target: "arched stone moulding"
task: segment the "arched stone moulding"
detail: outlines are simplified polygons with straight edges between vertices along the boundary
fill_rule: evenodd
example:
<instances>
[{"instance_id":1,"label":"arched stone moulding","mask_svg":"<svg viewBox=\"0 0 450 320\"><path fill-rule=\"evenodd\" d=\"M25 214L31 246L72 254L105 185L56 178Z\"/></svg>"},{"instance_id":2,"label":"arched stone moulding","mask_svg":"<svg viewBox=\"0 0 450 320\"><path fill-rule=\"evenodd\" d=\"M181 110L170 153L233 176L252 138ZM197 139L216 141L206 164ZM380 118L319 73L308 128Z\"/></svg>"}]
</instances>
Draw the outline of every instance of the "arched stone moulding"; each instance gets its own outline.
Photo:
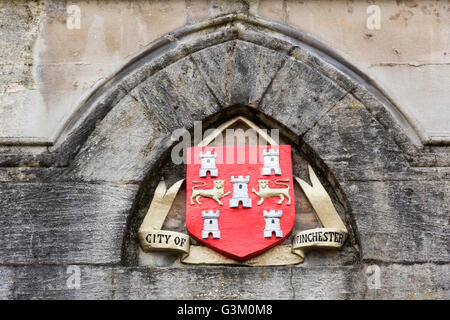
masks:
<instances>
[{"instance_id":1,"label":"arched stone moulding","mask_svg":"<svg viewBox=\"0 0 450 320\"><path fill-rule=\"evenodd\" d=\"M283 25L263 19L240 14L232 14L182 28L156 41L125 63L123 67L104 81L98 84L80 103L77 111L62 128L55 138L55 144L52 150L56 150L67 138L72 136L72 131L80 130L78 126L84 126L84 119L89 118L89 114L99 107L94 105L106 101L114 102L114 98L118 99L145 78L180 59L205 48L232 40L242 40L290 55L315 67L335 81L342 87L350 90L361 90L361 98L369 98L380 100L380 108L389 110L391 115L407 134L413 143L419 143L419 134L396 107L369 82L372 81L350 63L338 56L335 52L308 35ZM373 92L372 97L365 97L369 92ZM117 92L117 88L125 91ZM124 81L128 84L123 86Z\"/></svg>"},{"instance_id":2,"label":"arched stone moulding","mask_svg":"<svg viewBox=\"0 0 450 320\"><path fill-rule=\"evenodd\" d=\"M303 152L330 190L341 193L339 199L351 214L360 245L362 259L380 259L387 261L441 260L447 257L430 255L433 249L425 249L424 241L434 233L419 236L408 248L398 245L411 242L409 237L417 223L440 230L442 219L423 218L419 213L426 209L403 197L403 189L414 189L419 198L430 188L440 193L433 184L408 182L425 176L410 165L415 148L386 107L345 67L339 68L328 62L330 58L320 54L308 46L241 16L227 16L185 35L173 34L161 40L162 46L157 50L141 54L89 98L58 141L53 150L64 156L59 163L69 165L64 171L62 179L97 183L140 184L133 211L149 203L153 188L151 175L158 173L174 142L171 138L172 130L182 127L192 130L194 121L203 121L203 127L214 127L232 116L243 115L272 128L281 128L286 136ZM140 214L129 214L123 254L124 261L136 261L127 257L132 241L136 241L134 226L140 226ZM446 245L439 239L431 246L442 249ZM434 179L427 172L426 179Z\"/></svg>"},{"instance_id":3,"label":"arched stone moulding","mask_svg":"<svg viewBox=\"0 0 450 320\"><path fill-rule=\"evenodd\" d=\"M136 199L145 199L152 194L152 175L159 174L172 145L171 133L178 128L192 129L195 121L203 121L203 128L218 125L231 116L243 115L272 128L281 128L286 136L300 149L317 172L322 175L329 190L340 194L336 199L341 202L359 240L363 259L379 258L379 251L384 249L384 257L391 260L398 256L398 247L385 247L380 241L385 223L377 220L392 219L390 203L394 200L383 198L387 195L397 197L394 184L381 184L387 190L380 196L376 184L359 184L358 181L375 181L410 179L412 174L417 174L409 163L408 153L415 148L386 107L364 87L364 82L344 66L337 67L329 62L330 58L320 54L309 46L254 23L246 17L228 15L215 25L208 25L179 39L175 33L172 40L162 39L166 44L157 50L140 55L86 101L78 115L69 125L54 150L68 158L59 160L69 165L62 175L63 179L100 183L141 184ZM136 207L129 214L122 256L123 261L133 264L137 260L127 257L138 250L131 250L136 243L135 233L142 217L135 213ZM393 237L407 237L408 232L390 229L385 241L395 241ZM373 216L368 214L375 203L387 204L388 208ZM393 228L412 229L406 221L391 224ZM401 259L414 259L406 253Z\"/></svg>"}]
</instances>

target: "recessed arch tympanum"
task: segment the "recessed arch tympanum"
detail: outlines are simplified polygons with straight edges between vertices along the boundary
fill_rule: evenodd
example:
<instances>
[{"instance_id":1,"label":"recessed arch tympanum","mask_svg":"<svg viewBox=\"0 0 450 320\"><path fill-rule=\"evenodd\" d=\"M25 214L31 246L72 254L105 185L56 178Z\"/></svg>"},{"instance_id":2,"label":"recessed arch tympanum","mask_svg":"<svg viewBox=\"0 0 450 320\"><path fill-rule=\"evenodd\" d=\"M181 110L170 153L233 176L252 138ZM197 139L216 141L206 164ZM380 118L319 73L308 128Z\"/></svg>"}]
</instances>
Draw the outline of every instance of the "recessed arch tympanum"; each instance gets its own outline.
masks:
<instances>
[{"instance_id":1,"label":"recessed arch tympanum","mask_svg":"<svg viewBox=\"0 0 450 320\"><path fill-rule=\"evenodd\" d=\"M177 159L181 150L188 159L184 176L169 188L164 181L160 181L138 233L141 246L148 252L139 251L139 264L170 264L177 259L176 255L181 253L180 260L186 264L242 264L250 266L286 265L297 264L304 261L306 248L341 248L348 231L326 191L322 187L315 174L299 150L295 148L291 151L290 141L280 136L278 130L267 131L243 116L237 116L210 130L205 130L204 136L195 148L190 148L192 138L187 134L183 135L183 140L172 149L171 156L165 163L162 177L171 180L180 176L179 172L173 173L171 168L178 163ZM241 195L242 184L237 183L232 199L223 200L226 204L220 203L219 199L203 202L188 200L193 179L198 181L198 167L192 159L194 150L202 150L204 154L208 153L214 157L214 172L208 180L208 172L201 183L206 185L212 182L223 181L227 190L232 187L233 174L247 174L246 178L239 176L252 186L265 181L277 184L280 180L288 189L272 189L277 191L282 190L289 200L282 205L278 199L265 204L266 214L282 215L282 224L284 231L278 230L276 235L269 236L264 229L263 207L259 207L264 200L252 203L251 197L257 200L253 194L246 193L246 208L237 206L231 207L235 192ZM255 161L259 156L252 151L258 151L258 145L261 153L278 150L280 159L278 176L260 175L261 167ZM218 211L209 210L219 221L215 221L213 238L204 240L202 215L214 206ZM354 233L350 233L349 245L344 250L351 256L356 256ZM222 152L232 150L238 147L237 162L221 156ZM264 165L270 165L274 158L270 156L264 160ZM319 233L327 235L322 239L316 238ZM309 182L304 182L303 177L309 174ZM191 242L187 236L186 229L192 235ZM273 216L271 221L267 220L269 224L276 224ZM291 165L291 152L294 158L294 166ZM296 173L295 180L291 174L293 168ZM162 251L170 251L175 254L160 253ZM344 211L341 207L341 217L345 216ZM230 191L219 197L227 197ZM194 236L192 232L203 232ZM202 160L203 165L211 166ZM253 187L252 192L258 194ZM177 167L183 168L184 163Z\"/></svg>"}]
</instances>

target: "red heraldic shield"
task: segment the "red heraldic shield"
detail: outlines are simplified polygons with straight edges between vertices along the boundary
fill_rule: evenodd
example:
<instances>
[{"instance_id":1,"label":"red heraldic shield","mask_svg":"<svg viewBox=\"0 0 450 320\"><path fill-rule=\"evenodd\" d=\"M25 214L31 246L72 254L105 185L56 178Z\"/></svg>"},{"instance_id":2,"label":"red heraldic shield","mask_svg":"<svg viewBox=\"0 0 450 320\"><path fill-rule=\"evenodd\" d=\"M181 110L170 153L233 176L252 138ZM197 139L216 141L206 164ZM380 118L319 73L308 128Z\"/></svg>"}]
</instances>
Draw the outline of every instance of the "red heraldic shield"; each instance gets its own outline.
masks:
<instances>
[{"instance_id":1,"label":"red heraldic shield","mask_svg":"<svg viewBox=\"0 0 450 320\"><path fill-rule=\"evenodd\" d=\"M186 226L188 231L197 241L222 254L235 260L244 261L256 256L283 242L293 229L295 218L295 201L292 172L291 149L289 145L275 146L194 147L187 150L186 205Z\"/></svg>"}]
</instances>

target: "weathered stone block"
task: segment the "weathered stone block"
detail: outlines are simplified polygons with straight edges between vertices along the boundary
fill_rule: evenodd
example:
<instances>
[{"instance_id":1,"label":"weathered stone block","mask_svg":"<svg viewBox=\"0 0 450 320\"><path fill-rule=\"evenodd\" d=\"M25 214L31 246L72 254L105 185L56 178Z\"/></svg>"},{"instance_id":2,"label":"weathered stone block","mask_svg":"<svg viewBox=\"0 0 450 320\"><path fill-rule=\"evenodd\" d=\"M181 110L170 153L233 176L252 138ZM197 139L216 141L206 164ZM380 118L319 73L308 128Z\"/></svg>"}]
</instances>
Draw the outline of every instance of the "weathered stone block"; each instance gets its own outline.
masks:
<instances>
[{"instance_id":1,"label":"weathered stone block","mask_svg":"<svg viewBox=\"0 0 450 320\"><path fill-rule=\"evenodd\" d=\"M374 281L375 274L372 271L369 275L367 271L368 264L361 271L360 282L357 284L365 299L376 299L431 300L448 300L450 297L450 264L439 265L428 263L423 264L404 265L400 264L379 264L379 285L378 289L372 282L368 287L367 280Z\"/></svg>"},{"instance_id":2,"label":"weathered stone block","mask_svg":"<svg viewBox=\"0 0 450 320\"><path fill-rule=\"evenodd\" d=\"M449 222L450 202L448 195L450 191L450 181L441 181L437 183L430 181L393 181L373 182L354 181L341 184L349 202L357 228L361 247L362 260L368 260L398 262L450 262Z\"/></svg>"},{"instance_id":3,"label":"weathered stone block","mask_svg":"<svg viewBox=\"0 0 450 320\"><path fill-rule=\"evenodd\" d=\"M347 96L338 103L326 114L304 135L303 140L316 152L318 157L323 160L338 179L372 179L381 175L389 176L397 172L405 172L409 166L401 150L386 130L367 110L362 104L351 96Z\"/></svg>"},{"instance_id":4,"label":"weathered stone block","mask_svg":"<svg viewBox=\"0 0 450 320\"><path fill-rule=\"evenodd\" d=\"M301 62L291 58L277 74L262 101L260 105L260 110L269 116L282 123L293 131L296 135L302 135L309 129L339 101L347 92L312 68Z\"/></svg>"},{"instance_id":5,"label":"weathered stone block","mask_svg":"<svg viewBox=\"0 0 450 320\"><path fill-rule=\"evenodd\" d=\"M325 76L334 82L346 91L350 91L356 87L355 80L350 77L351 71L342 65L337 64L333 65L329 61L325 61L315 54L301 47L297 47L291 51L291 56L300 61L306 64L310 67L318 71Z\"/></svg>"},{"instance_id":6,"label":"weathered stone block","mask_svg":"<svg viewBox=\"0 0 450 320\"><path fill-rule=\"evenodd\" d=\"M368 270L369 264L332 267L314 267L302 265L290 267L212 267L170 268L133 268L117 266L106 267L93 265L89 266L45 265L7 267L0 269L0 277L5 275L7 292L2 298L31 299L250 299L448 299L450 290L449 285L449 264L438 265L430 263L406 265L405 264L376 264L376 275ZM75 279L79 274L79 282Z\"/></svg>"},{"instance_id":7,"label":"weathered stone block","mask_svg":"<svg viewBox=\"0 0 450 320\"><path fill-rule=\"evenodd\" d=\"M0 213L2 220L0 227L0 264L41 263L119 263L121 259L121 253L122 241L127 218L138 189L136 185L102 185L98 184L40 183L1 183L0 188Z\"/></svg>"},{"instance_id":8,"label":"weathered stone block","mask_svg":"<svg viewBox=\"0 0 450 320\"><path fill-rule=\"evenodd\" d=\"M163 128L170 132L178 128L192 128L195 120L201 120L213 114L220 109L192 61L188 58L184 58L179 61L169 66L146 80L132 91L131 95L143 104L147 109L150 117L157 118Z\"/></svg>"},{"instance_id":9,"label":"weathered stone block","mask_svg":"<svg viewBox=\"0 0 450 320\"><path fill-rule=\"evenodd\" d=\"M282 268L207 267L196 267L192 268L141 268L137 269L127 268L118 268L114 270L115 293L114 298L121 299L265 299L269 298L276 299L288 299L292 295L289 282L290 268Z\"/></svg>"},{"instance_id":10,"label":"weathered stone block","mask_svg":"<svg viewBox=\"0 0 450 320\"><path fill-rule=\"evenodd\" d=\"M186 8L187 22L189 23L193 23L199 21L203 19L207 16L209 7L209 0L187 0L186 3Z\"/></svg>"},{"instance_id":11,"label":"weathered stone block","mask_svg":"<svg viewBox=\"0 0 450 320\"><path fill-rule=\"evenodd\" d=\"M98 300L99 299L112 299L112 276L111 267L95 266L83 266L73 265L57 266L53 265L41 266L33 266L15 267L15 283L14 298L23 300L46 299L56 300L65 299L75 300L80 299Z\"/></svg>"},{"instance_id":12,"label":"weathered stone block","mask_svg":"<svg viewBox=\"0 0 450 320\"><path fill-rule=\"evenodd\" d=\"M287 56L278 52L244 41L236 40L205 49L195 53L192 56L199 68L208 85L212 90L222 106L230 106L239 104L257 106L272 79L286 60Z\"/></svg>"},{"instance_id":13,"label":"weathered stone block","mask_svg":"<svg viewBox=\"0 0 450 320\"><path fill-rule=\"evenodd\" d=\"M0 63L0 93L13 92L23 90L36 88L32 73L33 59L33 45L39 34L39 27L43 3L38 1L37 2L17 1L5 1L0 4L0 15L2 19L0 26Z\"/></svg>"},{"instance_id":14,"label":"weathered stone block","mask_svg":"<svg viewBox=\"0 0 450 320\"><path fill-rule=\"evenodd\" d=\"M115 182L138 181L144 178L149 160L149 154L156 150L163 139L168 133L155 117L150 116L148 110L139 102L129 95L122 99L96 128L76 157L65 176L74 179L80 179L84 181L111 181Z\"/></svg>"},{"instance_id":15,"label":"weathered stone block","mask_svg":"<svg viewBox=\"0 0 450 320\"><path fill-rule=\"evenodd\" d=\"M293 299L306 299L310 300L325 299L338 299L340 300L359 297L360 293L359 288L354 286L355 276L359 269L358 266L324 267L301 266L299 267L293 267L291 276L292 296Z\"/></svg>"},{"instance_id":16,"label":"weathered stone block","mask_svg":"<svg viewBox=\"0 0 450 320\"><path fill-rule=\"evenodd\" d=\"M14 276L14 271L12 268L4 267L0 267L0 300L14 299L13 298Z\"/></svg>"}]
</instances>

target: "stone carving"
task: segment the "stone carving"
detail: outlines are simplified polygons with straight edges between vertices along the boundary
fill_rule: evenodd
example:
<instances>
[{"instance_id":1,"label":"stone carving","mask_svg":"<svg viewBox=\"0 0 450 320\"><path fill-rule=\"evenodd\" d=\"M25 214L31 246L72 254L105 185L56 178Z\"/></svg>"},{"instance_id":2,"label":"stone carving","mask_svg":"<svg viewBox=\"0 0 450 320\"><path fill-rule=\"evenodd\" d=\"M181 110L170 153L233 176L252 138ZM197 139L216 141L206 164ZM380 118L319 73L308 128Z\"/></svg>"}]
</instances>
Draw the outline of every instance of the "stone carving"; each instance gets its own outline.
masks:
<instances>
[{"instance_id":1,"label":"stone carving","mask_svg":"<svg viewBox=\"0 0 450 320\"><path fill-rule=\"evenodd\" d=\"M220 232L218 224L219 212L219 210L213 211L214 210L211 210L207 211L202 211L202 216L204 220L204 224L202 232L202 239L207 239L211 233L214 239L220 239Z\"/></svg>"},{"instance_id":2,"label":"stone carving","mask_svg":"<svg viewBox=\"0 0 450 320\"><path fill-rule=\"evenodd\" d=\"M242 177L244 176L239 176L236 178L233 176L231 176L231 181L233 184L233 195L231 200L230 198L229 207L231 208L235 208L239 207L239 203L242 202L243 207L250 208L252 207L252 200L249 198L248 193L248 185L250 178L250 176Z\"/></svg>"},{"instance_id":3,"label":"stone carving","mask_svg":"<svg viewBox=\"0 0 450 320\"><path fill-rule=\"evenodd\" d=\"M279 150L270 149L268 150L263 150L263 162L262 175L272 175L272 171L273 172L277 175L281 175L281 169L279 165Z\"/></svg>"},{"instance_id":4,"label":"stone carving","mask_svg":"<svg viewBox=\"0 0 450 320\"><path fill-rule=\"evenodd\" d=\"M268 210L263 210L263 215L265 219L265 223L264 236L266 238L271 238L274 231L276 236L278 238L279 238L283 237L283 233L280 226L280 219L282 215L282 210L274 210L266 211Z\"/></svg>"},{"instance_id":5,"label":"stone carving","mask_svg":"<svg viewBox=\"0 0 450 320\"><path fill-rule=\"evenodd\" d=\"M220 199L230 194L230 191L224 193L224 180L214 180L212 189L202 189L198 190L195 188L206 186L206 182L194 181L192 183L202 183L192 187L192 195L190 199L191 205L195 205L193 199L195 199L198 204L203 204L199 200L200 197L205 197L210 198L216 201L219 205L223 205Z\"/></svg>"},{"instance_id":6,"label":"stone carving","mask_svg":"<svg viewBox=\"0 0 450 320\"><path fill-rule=\"evenodd\" d=\"M218 170L216 167L216 162L217 152L211 153L211 151L207 151L204 153L200 151L201 167L199 170L199 176L202 177L206 177L208 171L210 172L210 176L213 177L217 177L218 175Z\"/></svg>"},{"instance_id":7,"label":"stone carving","mask_svg":"<svg viewBox=\"0 0 450 320\"><path fill-rule=\"evenodd\" d=\"M258 180L259 186L259 193L254 189L251 190L260 197L260 199L257 204L258 205L262 204L266 198L274 197L278 196L281 199L276 203L280 204L284 201L285 197L288 198L287 205L291 205L291 198L289 194L289 185L284 183L279 182L288 182L290 179L277 179L274 184L286 186L286 188L279 188L273 189L269 187L269 180Z\"/></svg>"}]
</instances>

